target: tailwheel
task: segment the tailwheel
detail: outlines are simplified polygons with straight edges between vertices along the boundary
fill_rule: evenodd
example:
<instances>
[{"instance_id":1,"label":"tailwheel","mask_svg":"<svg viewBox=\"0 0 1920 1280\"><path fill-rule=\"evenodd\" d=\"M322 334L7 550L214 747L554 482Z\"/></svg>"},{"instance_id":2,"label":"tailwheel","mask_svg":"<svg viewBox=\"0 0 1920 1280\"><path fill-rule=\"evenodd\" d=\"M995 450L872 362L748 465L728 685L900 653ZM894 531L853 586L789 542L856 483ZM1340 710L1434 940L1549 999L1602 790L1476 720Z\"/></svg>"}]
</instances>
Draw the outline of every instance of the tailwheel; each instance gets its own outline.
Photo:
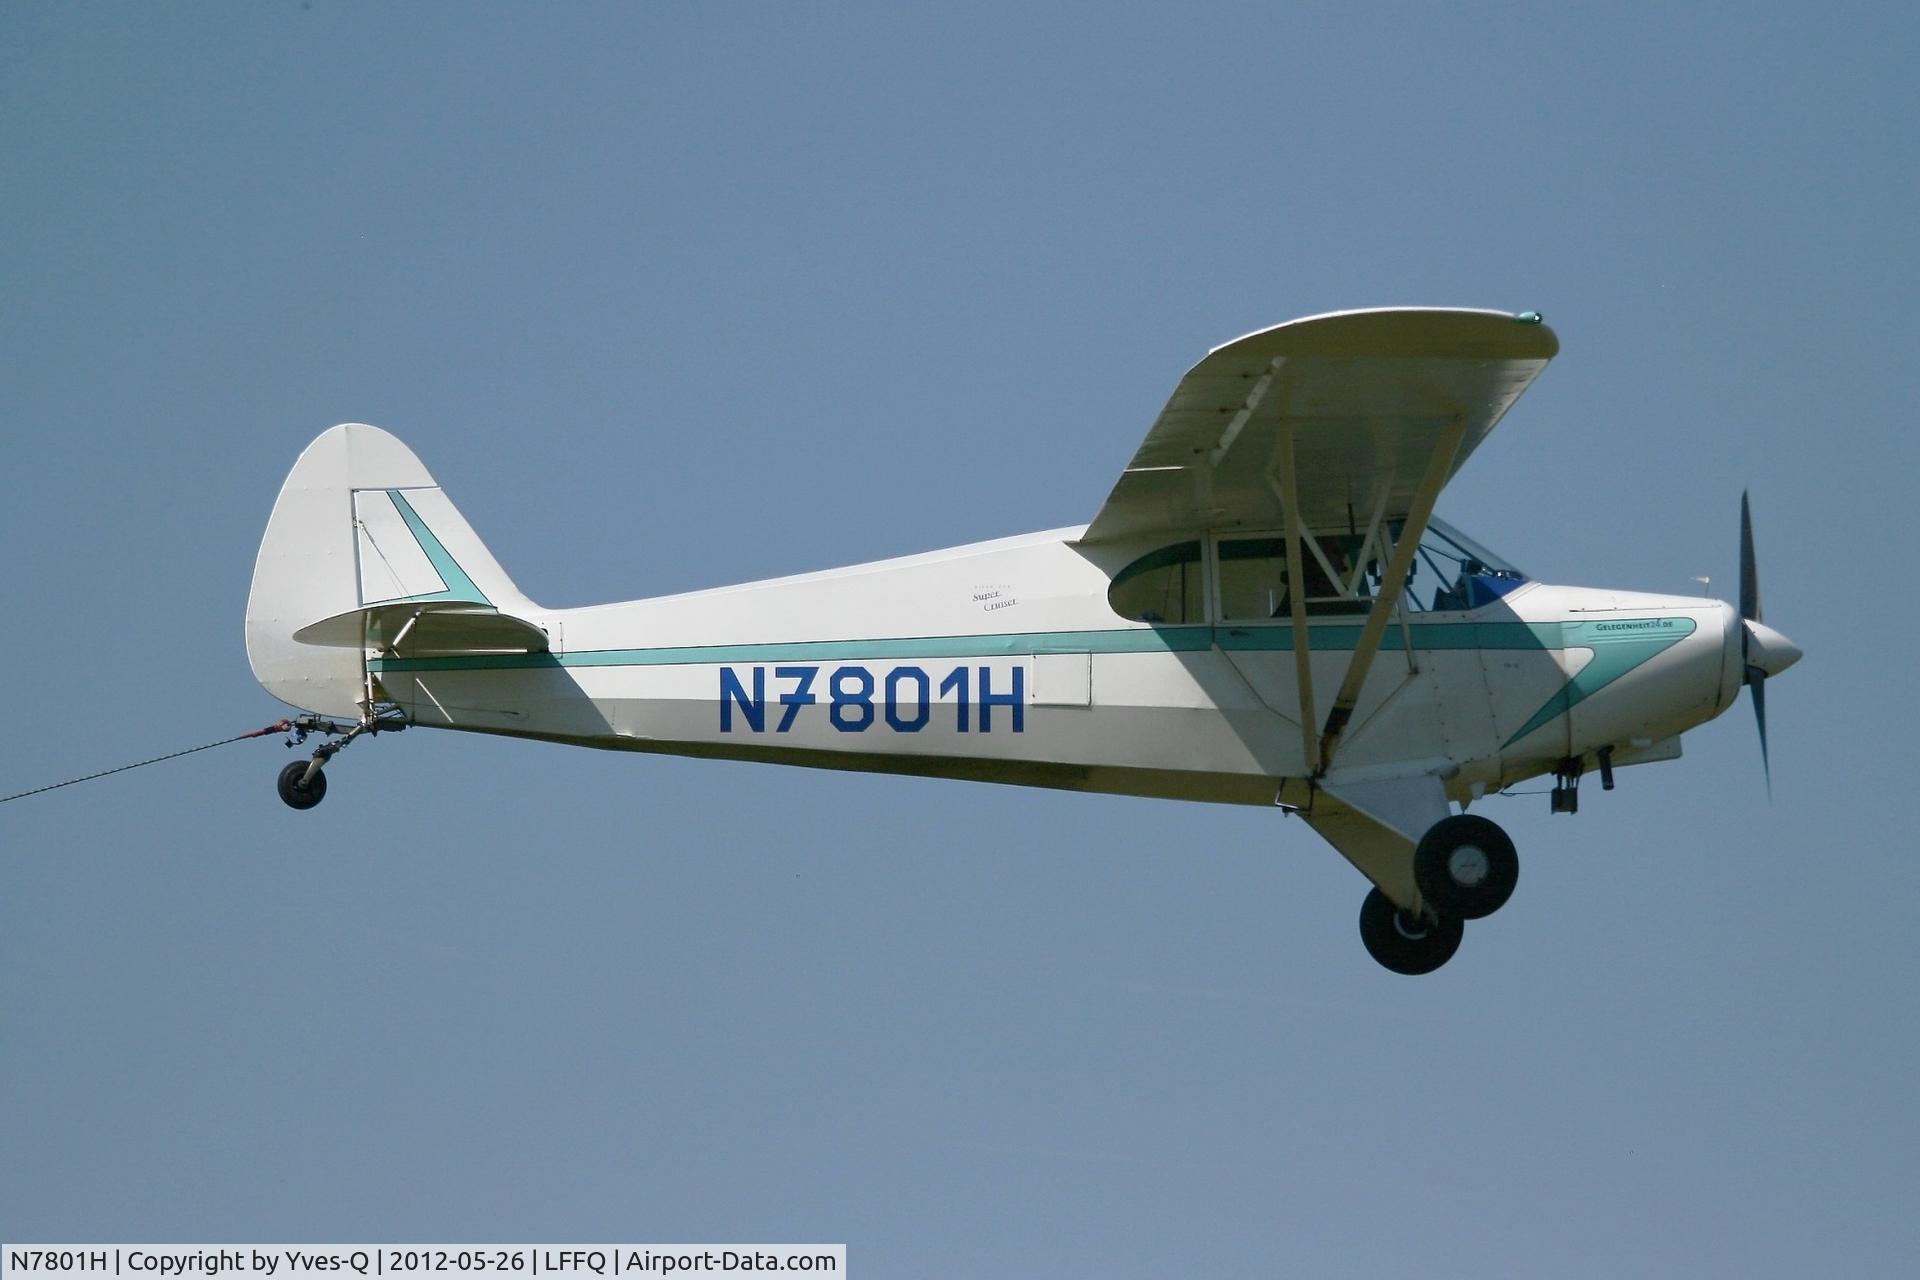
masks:
<instances>
[{"instance_id":1,"label":"tailwheel","mask_svg":"<svg viewBox=\"0 0 1920 1280\"><path fill-rule=\"evenodd\" d=\"M1476 815L1453 815L1435 822L1422 837L1414 851L1413 874L1425 902L1442 915L1468 920L1487 917L1504 905L1516 887L1519 867L1514 843L1497 824Z\"/></svg>"},{"instance_id":2,"label":"tailwheel","mask_svg":"<svg viewBox=\"0 0 1920 1280\"><path fill-rule=\"evenodd\" d=\"M1376 887L1367 894L1360 915L1360 930L1363 942L1371 956L1385 968L1398 974L1415 975L1430 973L1445 964L1457 950L1463 937L1464 925L1460 918L1434 915L1417 916L1398 907Z\"/></svg>"},{"instance_id":3,"label":"tailwheel","mask_svg":"<svg viewBox=\"0 0 1920 1280\"><path fill-rule=\"evenodd\" d=\"M305 810L316 806L325 797L327 782L325 770L315 770L310 779L306 776L312 762L304 759L291 762L280 771L277 782L278 795L288 805L297 810Z\"/></svg>"},{"instance_id":4,"label":"tailwheel","mask_svg":"<svg viewBox=\"0 0 1920 1280\"><path fill-rule=\"evenodd\" d=\"M283 768L277 779L278 794L285 803L298 811L315 807L325 796L327 783L324 767L337 753L365 734L377 734L382 731L397 732L408 727L405 717L398 707L390 703L369 703L370 710L358 723L336 721L323 716L304 713L287 723L292 735L286 745L293 747L304 741L310 734L341 735L317 748L308 760L296 761Z\"/></svg>"}]
</instances>

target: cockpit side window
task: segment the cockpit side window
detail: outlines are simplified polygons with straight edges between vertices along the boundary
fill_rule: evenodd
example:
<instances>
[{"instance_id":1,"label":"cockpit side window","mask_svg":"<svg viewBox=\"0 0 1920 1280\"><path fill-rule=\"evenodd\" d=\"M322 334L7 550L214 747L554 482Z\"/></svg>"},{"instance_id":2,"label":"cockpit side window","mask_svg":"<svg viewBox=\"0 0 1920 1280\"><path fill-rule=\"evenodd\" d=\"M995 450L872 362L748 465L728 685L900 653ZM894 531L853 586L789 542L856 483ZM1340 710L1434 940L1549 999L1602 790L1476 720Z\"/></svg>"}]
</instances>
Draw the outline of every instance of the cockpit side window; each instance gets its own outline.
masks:
<instances>
[{"instance_id":1,"label":"cockpit side window","mask_svg":"<svg viewBox=\"0 0 1920 1280\"><path fill-rule=\"evenodd\" d=\"M1285 538L1271 536L1222 538L1217 542L1220 615L1223 620L1261 620L1290 617L1291 607L1287 589L1287 555ZM1370 606L1371 586L1365 574L1356 573L1353 562L1362 539L1335 534L1310 537L1302 562L1306 613L1317 616L1365 613Z\"/></svg>"},{"instance_id":2,"label":"cockpit side window","mask_svg":"<svg viewBox=\"0 0 1920 1280\"><path fill-rule=\"evenodd\" d=\"M1158 549L1125 566L1113 579L1107 594L1111 608L1122 617L1135 621L1159 624L1198 623L1204 621L1203 571L1200 541L1194 540Z\"/></svg>"}]
</instances>

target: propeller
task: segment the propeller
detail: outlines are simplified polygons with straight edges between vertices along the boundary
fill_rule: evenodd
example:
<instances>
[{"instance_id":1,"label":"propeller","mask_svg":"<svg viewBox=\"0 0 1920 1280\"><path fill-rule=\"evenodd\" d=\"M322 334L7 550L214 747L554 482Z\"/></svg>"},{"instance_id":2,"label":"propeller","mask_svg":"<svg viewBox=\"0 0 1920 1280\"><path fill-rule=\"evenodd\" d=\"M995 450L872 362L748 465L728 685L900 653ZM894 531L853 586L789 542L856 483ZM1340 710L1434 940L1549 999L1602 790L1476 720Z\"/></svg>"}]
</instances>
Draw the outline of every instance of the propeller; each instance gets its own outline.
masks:
<instances>
[{"instance_id":1,"label":"propeller","mask_svg":"<svg viewBox=\"0 0 1920 1280\"><path fill-rule=\"evenodd\" d=\"M1764 689L1766 679L1785 670L1801 657L1801 650L1783 635L1764 624L1754 548L1749 496L1743 491L1741 507L1741 525L1739 607L1742 619L1742 656L1744 672L1743 682L1750 691L1756 718L1769 797L1771 790Z\"/></svg>"}]
</instances>

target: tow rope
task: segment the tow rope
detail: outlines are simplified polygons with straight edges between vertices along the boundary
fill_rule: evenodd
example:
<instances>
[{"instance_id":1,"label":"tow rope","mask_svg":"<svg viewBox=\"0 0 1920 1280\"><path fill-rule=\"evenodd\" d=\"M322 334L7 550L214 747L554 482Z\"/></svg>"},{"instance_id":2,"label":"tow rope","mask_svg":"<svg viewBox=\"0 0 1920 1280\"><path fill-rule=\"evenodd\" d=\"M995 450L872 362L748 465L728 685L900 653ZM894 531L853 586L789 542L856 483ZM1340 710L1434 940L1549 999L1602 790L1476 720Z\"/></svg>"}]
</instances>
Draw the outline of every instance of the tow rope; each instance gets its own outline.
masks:
<instances>
[{"instance_id":1,"label":"tow rope","mask_svg":"<svg viewBox=\"0 0 1920 1280\"><path fill-rule=\"evenodd\" d=\"M257 730L201 745L36 788L0 798L0 804L123 772L236 742L288 731L293 727L291 720L282 720Z\"/></svg>"}]
</instances>

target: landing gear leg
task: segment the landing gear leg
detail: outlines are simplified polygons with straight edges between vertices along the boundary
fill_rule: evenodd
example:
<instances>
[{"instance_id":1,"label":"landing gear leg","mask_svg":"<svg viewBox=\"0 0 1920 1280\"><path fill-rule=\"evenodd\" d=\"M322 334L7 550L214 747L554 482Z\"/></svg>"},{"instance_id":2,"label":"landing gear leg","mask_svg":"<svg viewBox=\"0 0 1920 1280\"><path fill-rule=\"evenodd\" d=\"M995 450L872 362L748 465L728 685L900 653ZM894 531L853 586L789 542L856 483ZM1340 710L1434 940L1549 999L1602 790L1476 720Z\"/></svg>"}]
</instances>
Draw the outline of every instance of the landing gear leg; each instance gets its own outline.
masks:
<instances>
[{"instance_id":1,"label":"landing gear leg","mask_svg":"<svg viewBox=\"0 0 1920 1280\"><path fill-rule=\"evenodd\" d=\"M1407 975L1422 975L1438 969L1452 957L1463 937L1464 925L1458 917L1428 915L1416 916L1399 908L1376 887L1371 889L1363 903L1359 923L1363 943L1376 961L1392 972Z\"/></svg>"},{"instance_id":2,"label":"landing gear leg","mask_svg":"<svg viewBox=\"0 0 1920 1280\"><path fill-rule=\"evenodd\" d=\"M326 794L327 782L323 768L333 756L364 734L376 734L382 731L397 732L407 726L397 707L377 706L356 724L349 724L309 714L296 717L291 723L292 735L286 744L290 747L298 744L311 734L342 735L319 746L307 761L294 761L281 770L277 782L278 794L285 803L296 810L307 810L319 804Z\"/></svg>"}]
</instances>

